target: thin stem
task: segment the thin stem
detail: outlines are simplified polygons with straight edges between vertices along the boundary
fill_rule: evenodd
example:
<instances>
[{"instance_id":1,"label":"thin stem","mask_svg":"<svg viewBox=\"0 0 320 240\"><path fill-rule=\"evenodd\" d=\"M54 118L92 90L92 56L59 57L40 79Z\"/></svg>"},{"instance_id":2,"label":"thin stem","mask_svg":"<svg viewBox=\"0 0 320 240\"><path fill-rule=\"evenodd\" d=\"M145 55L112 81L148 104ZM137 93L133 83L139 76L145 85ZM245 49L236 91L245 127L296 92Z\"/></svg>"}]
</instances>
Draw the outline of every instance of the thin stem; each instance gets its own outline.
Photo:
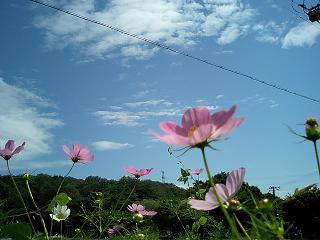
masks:
<instances>
[{"instance_id":1,"label":"thin stem","mask_svg":"<svg viewBox=\"0 0 320 240\"><path fill-rule=\"evenodd\" d=\"M43 218L40 210L35 201L29 185L29 181L27 180L26 179L26 183L29 194L32 201L40 218L41 222L41 223L43 226L45 234L46 239L49 240L48 232L46 227L45 222Z\"/></svg>"},{"instance_id":2,"label":"thin stem","mask_svg":"<svg viewBox=\"0 0 320 240\"><path fill-rule=\"evenodd\" d=\"M184 231L188 237L189 240L190 238L190 237L182 222L176 210L175 213Z\"/></svg>"},{"instance_id":3,"label":"thin stem","mask_svg":"<svg viewBox=\"0 0 320 240\"><path fill-rule=\"evenodd\" d=\"M134 191L138 181L136 181L130 193L127 198L123 203L120 209L118 210L121 211L123 207L129 199Z\"/></svg>"},{"instance_id":4,"label":"thin stem","mask_svg":"<svg viewBox=\"0 0 320 240\"><path fill-rule=\"evenodd\" d=\"M112 209L113 212L117 207L119 203L120 199L122 196L125 190L127 185L127 181L125 181L125 184L119 196L118 197L117 201L115 205Z\"/></svg>"},{"instance_id":5,"label":"thin stem","mask_svg":"<svg viewBox=\"0 0 320 240\"><path fill-rule=\"evenodd\" d=\"M57 197L64 182L67 176L68 176L75 165L75 163L74 161L71 167L67 173L63 178L58 188L58 189L54 198L56 198ZM50 231L50 237L52 234L53 222L53 218L51 218Z\"/></svg>"},{"instance_id":6,"label":"thin stem","mask_svg":"<svg viewBox=\"0 0 320 240\"><path fill-rule=\"evenodd\" d=\"M63 230L63 221L60 221L60 239L62 240L63 238L63 234L62 236Z\"/></svg>"},{"instance_id":7,"label":"thin stem","mask_svg":"<svg viewBox=\"0 0 320 240\"><path fill-rule=\"evenodd\" d=\"M319 175L320 177L320 164L318 152L317 148L317 144L316 141L313 141L314 145L314 147L316 158L317 164Z\"/></svg>"},{"instance_id":8,"label":"thin stem","mask_svg":"<svg viewBox=\"0 0 320 240\"><path fill-rule=\"evenodd\" d=\"M248 239L251 240L251 238L243 226L240 221L237 217L235 213L233 213L233 216L236 221L238 224L240 228Z\"/></svg>"},{"instance_id":9,"label":"thin stem","mask_svg":"<svg viewBox=\"0 0 320 240\"><path fill-rule=\"evenodd\" d=\"M207 161L204 149L204 147L201 147L202 156L203 158L206 170L209 180L210 184L212 187L213 192L220 206L222 211L226 218L231 228L231 229L233 236L237 238L237 239L241 239L241 237L239 233L227 211L223 205L223 203L220 196L217 191L212 177L211 174Z\"/></svg>"},{"instance_id":10,"label":"thin stem","mask_svg":"<svg viewBox=\"0 0 320 240\"><path fill-rule=\"evenodd\" d=\"M7 167L10 177L17 192L21 202L22 203L27 215L29 221L32 229L34 234L35 233L36 233L35 229L32 222L30 215L23 198L20 191L19 190L18 186L17 186L10 169L9 165L9 161L7 159L6 161Z\"/></svg>"}]
</instances>

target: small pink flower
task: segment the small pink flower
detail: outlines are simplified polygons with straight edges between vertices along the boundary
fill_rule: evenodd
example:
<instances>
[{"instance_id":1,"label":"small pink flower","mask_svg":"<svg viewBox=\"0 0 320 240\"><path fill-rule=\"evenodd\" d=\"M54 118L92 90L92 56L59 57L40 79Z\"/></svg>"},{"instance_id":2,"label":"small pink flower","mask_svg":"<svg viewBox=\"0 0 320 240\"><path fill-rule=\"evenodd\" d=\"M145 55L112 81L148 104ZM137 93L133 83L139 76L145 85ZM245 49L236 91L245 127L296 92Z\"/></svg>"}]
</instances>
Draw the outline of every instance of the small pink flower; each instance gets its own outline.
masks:
<instances>
[{"instance_id":1,"label":"small pink flower","mask_svg":"<svg viewBox=\"0 0 320 240\"><path fill-rule=\"evenodd\" d=\"M155 211L151 211L143 210L145 211L140 211L139 213L144 216L153 216L157 214L157 212Z\"/></svg>"},{"instance_id":2,"label":"small pink flower","mask_svg":"<svg viewBox=\"0 0 320 240\"><path fill-rule=\"evenodd\" d=\"M139 204L137 204L133 203L132 205L128 205L127 208L128 210L135 213L139 213L140 211L144 211L145 209L143 205Z\"/></svg>"},{"instance_id":3,"label":"small pink flower","mask_svg":"<svg viewBox=\"0 0 320 240\"><path fill-rule=\"evenodd\" d=\"M5 160L9 160L13 155L17 154L23 150L25 145L25 141L21 146L18 146L15 150L14 147L15 145L14 140L8 140L6 144L4 149L2 151L0 148L0 156L2 156Z\"/></svg>"},{"instance_id":4,"label":"small pink flower","mask_svg":"<svg viewBox=\"0 0 320 240\"><path fill-rule=\"evenodd\" d=\"M196 147L194 146L202 147L208 145L209 142L222 138L232 132L235 128L239 126L243 120L243 118L232 118L233 115L236 109L236 106L232 106L229 111L223 111L217 112L211 115L207 107L203 107L191 108L185 112L182 118L182 126L180 126L174 122L160 122L160 128L167 134L161 135L156 132L152 130L148 131L152 134L162 141L163 141L169 144L178 145L186 145Z\"/></svg>"},{"instance_id":5,"label":"small pink flower","mask_svg":"<svg viewBox=\"0 0 320 240\"><path fill-rule=\"evenodd\" d=\"M157 214L157 212L153 211L149 211L145 210L145 207L144 206L140 204L135 204L135 203L131 205L129 205L128 204L127 209L132 212L134 213L138 213L144 216L153 216Z\"/></svg>"},{"instance_id":6,"label":"small pink flower","mask_svg":"<svg viewBox=\"0 0 320 240\"><path fill-rule=\"evenodd\" d=\"M80 144L74 144L73 147L73 151L69 151L71 150L65 145L63 145L63 150L69 157L74 163L79 162L84 163L88 163L92 161L93 161L94 157L91 155L90 154L88 148L84 147L82 148Z\"/></svg>"},{"instance_id":7,"label":"small pink flower","mask_svg":"<svg viewBox=\"0 0 320 240\"><path fill-rule=\"evenodd\" d=\"M134 167L126 166L125 169L128 173L133 174L136 178L140 178L141 176L148 175L153 169L154 168L146 169L135 169Z\"/></svg>"},{"instance_id":8,"label":"small pink flower","mask_svg":"<svg viewBox=\"0 0 320 240\"><path fill-rule=\"evenodd\" d=\"M203 171L205 169L202 168L200 169L191 170L189 171L190 175L200 175Z\"/></svg>"},{"instance_id":9,"label":"small pink flower","mask_svg":"<svg viewBox=\"0 0 320 240\"><path fill-rule=\"evenodd\" d=\"M223 203L227 202L229 200L234 197L237 192L239 191L244 179L245 173L245 169L243 168L239 168L241 169L234 170L229 174L226 180L226 184L215 184L215 187ZM200 200L192 199L188 202L191 206L190 207L194 209L208 211L216 208L219 207L219 204L216 197L213 192L212 188L210 188L208 192L207 192L205 196L205 200Z\"/></svg>"}]
</instances>

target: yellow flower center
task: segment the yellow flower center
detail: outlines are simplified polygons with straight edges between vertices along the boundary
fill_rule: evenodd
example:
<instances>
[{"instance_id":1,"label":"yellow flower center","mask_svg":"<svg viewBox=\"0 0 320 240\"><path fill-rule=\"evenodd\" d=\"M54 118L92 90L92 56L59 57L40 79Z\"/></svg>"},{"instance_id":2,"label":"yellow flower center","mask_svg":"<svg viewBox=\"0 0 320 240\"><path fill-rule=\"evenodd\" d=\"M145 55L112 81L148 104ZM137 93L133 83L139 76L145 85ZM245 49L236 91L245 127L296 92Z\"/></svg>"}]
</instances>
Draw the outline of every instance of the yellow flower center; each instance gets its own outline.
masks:
<instances>
[{"instance_id":1,"label":"yellow flower center","mask_svg":"<svg viewBox=\"0 0 320 240\"><path fill-rule=\"evenodd\" d=\"M65 216L64 215L63 213L60 213L56 215L57 218L61 220L63 220Z\"/></svg>"},{"instance_id":2,"label":"yellow flower center","mask_svg":"<svg viewBox=\"0 0 320 240\"><path fill-rule=\"evenodd\" d=\"M190 128L188 132L188 137L192 137L197 128L194 126Z\"/></svg>"}]
</instances>

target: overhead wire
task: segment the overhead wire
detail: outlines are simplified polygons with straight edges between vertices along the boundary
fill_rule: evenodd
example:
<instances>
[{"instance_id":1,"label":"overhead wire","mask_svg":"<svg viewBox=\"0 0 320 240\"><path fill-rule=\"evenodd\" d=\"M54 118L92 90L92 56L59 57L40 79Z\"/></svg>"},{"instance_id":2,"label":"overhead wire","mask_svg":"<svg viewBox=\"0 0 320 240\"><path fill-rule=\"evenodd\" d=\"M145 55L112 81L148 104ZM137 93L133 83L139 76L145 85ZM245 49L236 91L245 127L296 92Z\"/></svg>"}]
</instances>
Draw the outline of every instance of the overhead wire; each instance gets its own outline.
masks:
<instances>
[{"instance_id":1,"label":"overhead wire","mask_svg":"<svg viewBox=\"0 0 320 240\"><path fill-rule=\"evenodd\" d=\"M153 45L171 52L184 56L211 66L234 74L248 79L256 82L260 84L265 85L283 92L311 101L318 103L320 103L320 100L308 96L291 90L280 86L276 84L265 81L253 76L216 63L210 61L190 54L186 52L179 50L175 49L171 47L156 41L147 38L124 30L114 26L92 19L65 9L37 0L27 0L29 1L64 13L83 20L105 27L122 34L135 38Z\"/></svg>"}]
</instances>

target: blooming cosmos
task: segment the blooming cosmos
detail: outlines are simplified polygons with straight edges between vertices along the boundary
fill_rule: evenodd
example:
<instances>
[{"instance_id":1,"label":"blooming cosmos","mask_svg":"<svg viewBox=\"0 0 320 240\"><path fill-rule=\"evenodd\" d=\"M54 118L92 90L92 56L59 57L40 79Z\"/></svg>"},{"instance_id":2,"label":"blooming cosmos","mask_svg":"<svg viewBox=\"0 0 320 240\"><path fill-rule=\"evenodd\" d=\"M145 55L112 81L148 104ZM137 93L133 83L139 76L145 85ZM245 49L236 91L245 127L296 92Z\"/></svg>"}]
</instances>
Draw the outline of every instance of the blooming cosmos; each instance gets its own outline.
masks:
<instances>
[{"instance_id":1,"label":"blooming cosmos","mask_svg":"<svg viewBox=\"0 0 320 240\"><path fill-rule=\"evenodd\" d=\"M182 118L182 126L180 126L174 122L161 122L160 127L165 133L164 135L160 135L160 134L152 130L149 131L152 134L162 141L163 141L169 144L178 145L185 145L202 147L207 145L210 141L217 140L227 135L240 125L244 118L232 118L233 115L236 109L236 106L232 106L229 111L222 111L210 114L208 108L204 107L191 108L185 112Z\"/></svg>"},{"instance_id":2,"label":"blooming cosmos","mask_svg":"<svg viewBox=\"0 0 320 240\"><path fill-rule=\"evenodd\" d=\"M133 175L137 178L140 178L141 176L148 175L153 169L154 168L146 169L135 169L135 168L130 166L126 166L125 169L127 172Z\"/></svg>"},{"instance_id":3,"label":"blooming cosmos","mask_svg":"<svg viewBox=\"0 0 320 240\"><path fill-rule=\"evenodd\" d=\"M4 158L5 160L9 160L13 155L17 154L23 150L25 145L25 141L21 146L19 146L15 149L14 150L15 145L14 140L8 140L6 144L5 143L5 148L3 149L0 148L0 156Z\"/></svg>"},{"instance_id":4,"label":"blooming cosmos","mask_svg":"<svg viewBox=\"0 0 320 240\"><path fill-rule=\"evenodd\" d=\"M205 169L202 168L200 169L190 170L189 173L191 175L200 175L203 171Z\"/></svg>"},{"instance_id":5,"label":"blooming cosmos","mask_svg":"<svg viewBox=\"0 0 320 240\"><path fill-rule=\"evenodd\" d=\"M73 147L73 151L72 151L65 145L63 145L63 150L75 164L77 162L86 163L90 162L95 158L91 155L90 154L88 148L84 147L80 147L82 146L79 144L74 144Z\"/></svg>"},{"instance_id":6,"label":"blooming cosmos","mask_svg":"<svg viewBox=\"0 0 320 240\"><path fill-rule=\"evenodd\" d=\"M62 220L65 220L70 214L70 209L66 207L68 206L63 205L61 206L62 205L57 205L57 207L54 207L53 212L53 214L50 214L50 217L59 222Z\"/></svg>"},{"instance_id":7,"label":"blooming cosmos","mask_svg":"<svg viewBox=\"0 0 320 240\"><path fill-rule=\"evenodd\" d=\"M130 211L134 213L138 213L144 216L153 216L157 214L157 212L153 211L147 211L143 205L139 204L137 204L133 203L132 205L128 205L127 208Z\"/></svg>"},{"instance_id":8,"label":"blooming cosmos","mask_svg":"<svg viewBox=\"0 0 320 240\"><path fill-rule=\"evenodd\" d=\"M222 202L224 203L233 198L235 195L239 190L243 182L245 174L245 170L244 168L240 168L232 171L228 176L226 180L226 184L215 184L215 187L220 197ZM192 199L187 202L191 205L190 207L194 209L201 210L211 210L216 208L220 206L217 199L213 192L212 188L210 188L208 192L207 192L205 196L205 200L200 200Z\"/></svg>"}]
</instances>

